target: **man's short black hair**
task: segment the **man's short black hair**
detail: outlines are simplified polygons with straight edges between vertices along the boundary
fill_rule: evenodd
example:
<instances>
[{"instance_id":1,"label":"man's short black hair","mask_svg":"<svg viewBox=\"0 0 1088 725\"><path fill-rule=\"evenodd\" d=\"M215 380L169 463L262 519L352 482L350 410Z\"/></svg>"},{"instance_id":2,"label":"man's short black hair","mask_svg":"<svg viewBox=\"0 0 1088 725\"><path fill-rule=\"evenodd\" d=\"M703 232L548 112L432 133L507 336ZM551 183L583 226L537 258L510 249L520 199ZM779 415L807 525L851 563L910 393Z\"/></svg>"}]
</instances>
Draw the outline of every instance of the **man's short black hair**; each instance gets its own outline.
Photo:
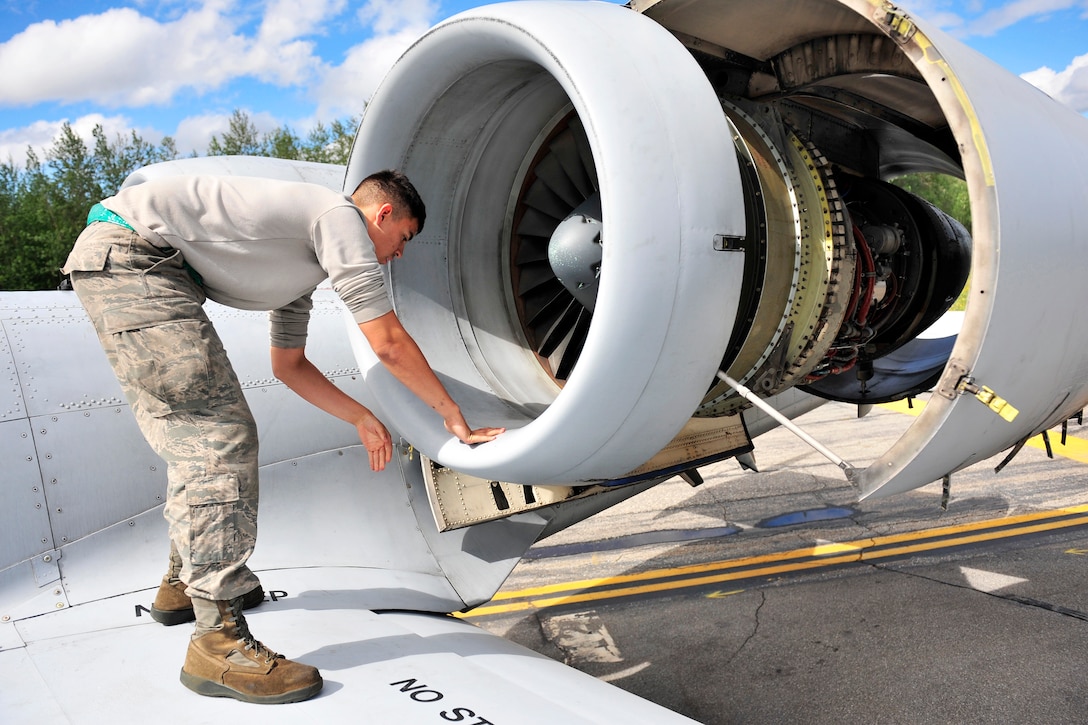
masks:
<instances>
[{"instance_id":1,"label":"man's short black hair","mask_svg":"<svg viewBox=\"0 0 1088 725\"><path fill-rule=\"evenodd\" d=\"M365 201L388 201L393 204L396 214L406 213L418 221L418 232L422 231L426 217L426 208L421 196L406 175L397 170L387 169L369 175L359 184L353 196Z\"/></svg>"}]
</instances>

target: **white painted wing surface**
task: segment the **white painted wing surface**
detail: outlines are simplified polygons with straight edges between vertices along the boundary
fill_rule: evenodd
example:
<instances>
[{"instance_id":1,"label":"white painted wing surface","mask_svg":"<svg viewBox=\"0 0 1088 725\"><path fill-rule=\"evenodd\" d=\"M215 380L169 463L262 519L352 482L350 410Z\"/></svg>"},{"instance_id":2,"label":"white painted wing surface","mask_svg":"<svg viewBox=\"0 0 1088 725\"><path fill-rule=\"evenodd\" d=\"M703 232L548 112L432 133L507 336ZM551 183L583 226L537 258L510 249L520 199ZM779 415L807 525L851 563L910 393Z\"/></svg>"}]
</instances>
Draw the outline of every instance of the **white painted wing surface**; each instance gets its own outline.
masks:
<instances>
[{"instance_id":1,"label":"white painted wing surface","mask_svg":"<svg viewBox=\"0 0 1088 725\"><path fill-rule=\"evenodd\" d=\"M363 608L365 593L359 587L380 588L388 574L346 567L261 572L265 587L277 597L246 614L254 635L288 657L319 667L325 680L324 690L313 700L289 705L263 706L195 695L178 682L191 626L163 627L136 608L150 605L154 589L107 599L0 626L0 720L6 723L68 723L80 725L184 721L192 725L253 717L264 723L322 722L523 724L532 723L682 723L690 720L453 617L413 613L379 613ZM383 586L400 585L391 578Z\"/></svg>"}]
</instances>

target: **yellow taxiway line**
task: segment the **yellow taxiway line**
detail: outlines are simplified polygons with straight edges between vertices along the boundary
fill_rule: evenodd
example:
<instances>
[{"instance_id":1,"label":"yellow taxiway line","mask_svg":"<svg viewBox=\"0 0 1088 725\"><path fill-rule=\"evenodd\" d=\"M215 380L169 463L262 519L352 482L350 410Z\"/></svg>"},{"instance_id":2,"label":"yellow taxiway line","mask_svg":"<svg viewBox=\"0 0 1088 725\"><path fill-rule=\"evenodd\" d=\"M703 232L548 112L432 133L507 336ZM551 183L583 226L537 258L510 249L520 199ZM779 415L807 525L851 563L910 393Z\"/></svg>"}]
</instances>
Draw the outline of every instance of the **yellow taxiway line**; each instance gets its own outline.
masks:
<instances>
[{"instance_id":1,"label":"yellow taxiway line","mask_svg":"<svg viewBox=\"0 0 1088 725\"><path fill-rule=\"evenodd\" d=\"M939 550L1032 534L1088 525L1088 505L1073 507L898 534L816 546L772 554L649 571L612 577L561 583L512 591L499 592L489 603L458 616L478 617L544 609L559 606L755 579L845 564L870 562L922 552Z\"/></svg>"}]
</instances>

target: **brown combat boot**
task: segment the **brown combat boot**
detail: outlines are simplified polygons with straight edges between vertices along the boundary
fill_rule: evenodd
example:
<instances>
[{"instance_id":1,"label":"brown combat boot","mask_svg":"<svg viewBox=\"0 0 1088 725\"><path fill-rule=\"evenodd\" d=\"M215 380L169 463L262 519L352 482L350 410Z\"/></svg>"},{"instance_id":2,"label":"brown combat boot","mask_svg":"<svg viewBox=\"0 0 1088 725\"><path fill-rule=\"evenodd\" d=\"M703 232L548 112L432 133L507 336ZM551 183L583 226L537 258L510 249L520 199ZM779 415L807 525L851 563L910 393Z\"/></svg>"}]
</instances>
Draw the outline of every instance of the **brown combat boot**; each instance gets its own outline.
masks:
<instances>
[{"instance_id":1,"label":"brown combat boot","mask_svg":"<svg viewBox=\"0 0 1088 725\"><path fill-rule=\"evenodd\" d=\"M195 617L192 601L185 593L188 585L177 579L172 580L168 573L163 578L153 603L149 611L151 616L154 620L167 626L172 626L183 623L193 621ZM242 596L244 609L250 609L257 606L263 602L265 594L262 586L260 584Z\"/></svg>"},{"instance_id":2,"label":"brown combat boot","mask_svg":"<svg viewBox=\"0 0 1088 725\"><path fill-rule=\"evenodd\" d=\"M263 704L278 704L296 702L311 698L322 689L323 679L316 668L292 661L268 649L251 635L242 612L242 596L229 601L194 600L197 617L197 631L190 643L180 678L184 685L198 694L214 697L231 697L245 702Z\"/></svg>"}]
</instances>

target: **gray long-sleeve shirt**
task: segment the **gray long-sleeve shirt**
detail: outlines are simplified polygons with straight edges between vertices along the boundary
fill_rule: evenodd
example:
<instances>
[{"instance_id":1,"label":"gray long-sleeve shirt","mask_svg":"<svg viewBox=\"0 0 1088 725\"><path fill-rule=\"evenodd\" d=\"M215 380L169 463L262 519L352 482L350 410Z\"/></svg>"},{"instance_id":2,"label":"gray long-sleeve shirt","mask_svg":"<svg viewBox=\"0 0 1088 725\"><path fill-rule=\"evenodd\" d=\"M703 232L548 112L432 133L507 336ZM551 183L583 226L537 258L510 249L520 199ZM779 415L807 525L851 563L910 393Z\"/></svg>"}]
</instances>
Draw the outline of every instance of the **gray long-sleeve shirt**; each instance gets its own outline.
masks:
<instances>
[{"instance_id":1,"label":"gray long-sleeve shirt","mask_svg":"<svg viewBox=\"0 0 1088 725\"><path fill-rule=\"evenodd\" d=\"M278 347L304 346L313 289L327 278L358 322L373 320L392 310L380 267L361 212L346 195L315 184L235 176L167 176L125 188L101 203L125 219L139 234L157 246L176 248L201 278L208 298L237 309L270 310L272 344Z\"/></svg>"}]
</instances>

